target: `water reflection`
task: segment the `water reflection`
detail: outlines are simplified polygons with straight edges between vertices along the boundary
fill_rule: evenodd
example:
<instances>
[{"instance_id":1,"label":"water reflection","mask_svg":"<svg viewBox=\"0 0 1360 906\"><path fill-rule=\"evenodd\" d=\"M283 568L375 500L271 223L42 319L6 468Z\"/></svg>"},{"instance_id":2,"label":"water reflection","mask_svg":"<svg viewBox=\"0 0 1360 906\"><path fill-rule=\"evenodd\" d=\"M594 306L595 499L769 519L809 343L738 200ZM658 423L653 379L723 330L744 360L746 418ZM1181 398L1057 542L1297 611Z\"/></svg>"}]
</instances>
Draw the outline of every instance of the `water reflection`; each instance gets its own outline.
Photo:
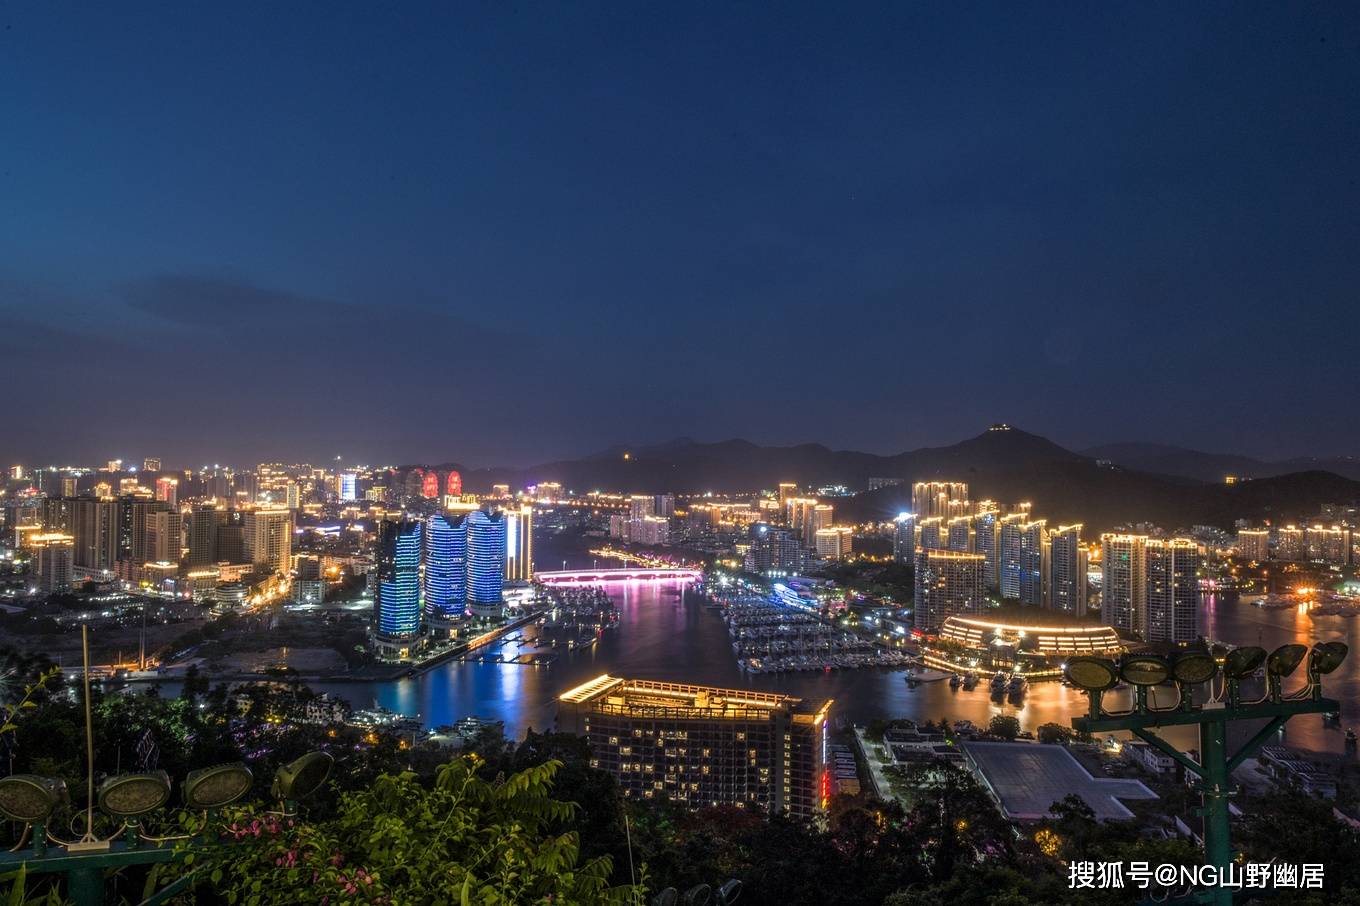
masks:
<instances>
[{"instance_id":1,"label":"water reflection","mask_svg":"<svg viewBox=\"0 0 1360 906\"><path fill-rule=\"evenodd\" d=\"M518 736L527 728L552 727L559 693L601 673L777 691L814 699L835 698L835 714L860 723L876 717L966 720L983 727L994 715L1015 715L1029 732L1050 721L1065 725L1087 708L1084 694L1057 683L1034 683L1022 703L993 699L985 683L969 691L940 682L908 687L901 671L873 670L750 676L738 670L725 627L717 613L682 592L683 583L623 581L607 586L620 608L620 625L588 649L558 653L557 661L547 667L475 662L449 662L417 678L374 684L321 684L317 687L348 698L358 707L375 702L400 713L418 714L428 726L448 724L468 715L504 720L508 733ZM1297 609L1265 610L1232 599L1208 598L1202 612L1206 633L1212 638L1235 644L1257 644L1268 649L1290 642L1345 641L1355 654L1324 682L1325 693L1343 702L1342 725L1326 727L1319 715L1296 716L1287 727L1287 742L1304 748L1343 751L1343 733L1360 698L1360 619L1302 615ZM1195 746L1195 730L1177 727L1165 734L1180 746ZM1112 694L1108 707L1127 707L1127 700ZM1174 705L1174 691L1164 690L1164 706ZM1302 670L1286 687L1291 689L1302 683ZM1244 738L1257 728L1245 727L1236 735ZM506 656L519 651L511 642Z\"/></svg>"}]
</instances>

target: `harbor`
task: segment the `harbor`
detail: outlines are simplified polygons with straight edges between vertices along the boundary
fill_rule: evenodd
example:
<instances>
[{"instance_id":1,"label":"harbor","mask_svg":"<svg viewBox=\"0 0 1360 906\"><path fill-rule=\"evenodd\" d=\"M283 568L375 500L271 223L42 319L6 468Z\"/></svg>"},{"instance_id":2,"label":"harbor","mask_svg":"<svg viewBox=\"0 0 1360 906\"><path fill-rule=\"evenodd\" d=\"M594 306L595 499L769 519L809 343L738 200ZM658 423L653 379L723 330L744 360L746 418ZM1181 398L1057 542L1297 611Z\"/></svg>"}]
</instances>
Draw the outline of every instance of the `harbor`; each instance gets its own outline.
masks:
<instances>
[{"instance_id":1,"label":"harbor","mask_svg":"<svg viewBox=\"0 0 1360 906\"><path fill-rule=\"evenodd\" d=\"M752 674L878 668L904 669L914 664L914 659L904 652L889 650L869 639L837 628L814 613L786 605L779 598L742 591L718 591L716 598L731 639L731 648L741 670Z\"/></svg>"}]
</instances>

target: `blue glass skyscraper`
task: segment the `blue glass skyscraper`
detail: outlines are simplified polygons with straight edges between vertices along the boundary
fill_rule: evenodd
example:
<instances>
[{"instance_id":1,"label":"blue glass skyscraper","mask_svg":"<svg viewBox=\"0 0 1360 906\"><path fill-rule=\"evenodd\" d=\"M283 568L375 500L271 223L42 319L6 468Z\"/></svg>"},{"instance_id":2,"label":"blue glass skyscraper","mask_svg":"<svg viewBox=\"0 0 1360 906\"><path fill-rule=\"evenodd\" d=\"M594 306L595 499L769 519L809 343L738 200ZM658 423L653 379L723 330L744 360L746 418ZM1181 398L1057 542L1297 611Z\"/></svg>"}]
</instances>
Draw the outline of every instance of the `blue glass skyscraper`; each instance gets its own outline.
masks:
<instances>
[{"instance_id":1,"label":"blue glass skyscraper","mask_svg":"<svg viewBox=\"0 0 1360 906\"><path fill-rule=\"evenodd\" d=\"M467 576L468 570L466 517L444 513L430 517L426 529L425 543L424 604L426 619L437 622L456 620L464 614L467 602Z\"/></svg>"},{"instance_id":2,"label":"blue glass skyscraper","mask_svg":"<svg viewBox=\"0 0 1360 906\"><path fill-rule=\"evenodd\" d=\"M503 589L507 543L507 527L505 515L501 512L491 513L477 509L466 517L467 535L467 601L473 613L480 616L499 616L503 600Z\"/></svg>"},{"instance_id":3,"label":"blue glass skyscraper","mask_svg":"<svg viewBox=\"0 0 1360 906\"><path fill-rule=\"evenodd\" d=\"M383 522L381 531L378 584L375 600L378 634L381 642L393 643L394 648L405 647L418 637L420 629L420 572L423 532L423 524L412 521Z\"/></svg>"}]
</instances>

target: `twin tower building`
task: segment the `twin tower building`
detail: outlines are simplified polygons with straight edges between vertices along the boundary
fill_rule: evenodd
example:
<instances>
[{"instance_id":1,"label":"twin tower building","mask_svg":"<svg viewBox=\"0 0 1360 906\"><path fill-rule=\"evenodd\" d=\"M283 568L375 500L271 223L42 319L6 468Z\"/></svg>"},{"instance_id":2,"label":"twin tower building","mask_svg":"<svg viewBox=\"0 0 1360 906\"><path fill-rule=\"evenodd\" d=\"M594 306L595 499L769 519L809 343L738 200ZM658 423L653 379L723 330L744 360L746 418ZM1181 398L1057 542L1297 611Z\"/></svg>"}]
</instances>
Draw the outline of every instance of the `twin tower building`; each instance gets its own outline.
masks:
<instances>
[{"instance_id":1,"label":"twin tower building","mask_svg":"<svg viewBox=\"0 0 1360 906\"><path fill-rule=\"evenodd\" d=\"M508 573L507 556L512 537L518 550L531 531L527 513L475 509L468 512L443 512L421 520L385 521L380 528L375 610L375 648L382 657L407 658L430 638L456 638L469 619L500 619L504 605L503 590ZM510 577L528 579L529 575Z\"/></svg>"}]
</instances>

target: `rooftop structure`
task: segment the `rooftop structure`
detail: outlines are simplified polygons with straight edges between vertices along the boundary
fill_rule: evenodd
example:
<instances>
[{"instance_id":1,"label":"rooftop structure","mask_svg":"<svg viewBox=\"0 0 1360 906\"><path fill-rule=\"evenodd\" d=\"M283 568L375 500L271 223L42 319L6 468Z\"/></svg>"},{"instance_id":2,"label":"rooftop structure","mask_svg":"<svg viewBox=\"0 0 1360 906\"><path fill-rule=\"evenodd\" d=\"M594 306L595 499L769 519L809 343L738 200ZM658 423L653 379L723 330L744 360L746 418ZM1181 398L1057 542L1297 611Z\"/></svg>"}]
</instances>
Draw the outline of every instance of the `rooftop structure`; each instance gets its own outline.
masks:
<instances>
[{"instance_id":1,"label":"rooftop structure","mask_svg":"<svg viewBox=\"0 0 1360 906\"><path fill-rule=\"evenodd\" d=\"M1139 780L1096 778L1083 768L1065 747L1032 743L966 742L961 746L974 772L1007 819L1022 822L1040 821L1049 816L1052 805L1069 795L1076 795L1090 807L1099 821L1132 818L1132 813L1120 800L1156 799L1157 795Z\"/></svg>"}]
</instances>

